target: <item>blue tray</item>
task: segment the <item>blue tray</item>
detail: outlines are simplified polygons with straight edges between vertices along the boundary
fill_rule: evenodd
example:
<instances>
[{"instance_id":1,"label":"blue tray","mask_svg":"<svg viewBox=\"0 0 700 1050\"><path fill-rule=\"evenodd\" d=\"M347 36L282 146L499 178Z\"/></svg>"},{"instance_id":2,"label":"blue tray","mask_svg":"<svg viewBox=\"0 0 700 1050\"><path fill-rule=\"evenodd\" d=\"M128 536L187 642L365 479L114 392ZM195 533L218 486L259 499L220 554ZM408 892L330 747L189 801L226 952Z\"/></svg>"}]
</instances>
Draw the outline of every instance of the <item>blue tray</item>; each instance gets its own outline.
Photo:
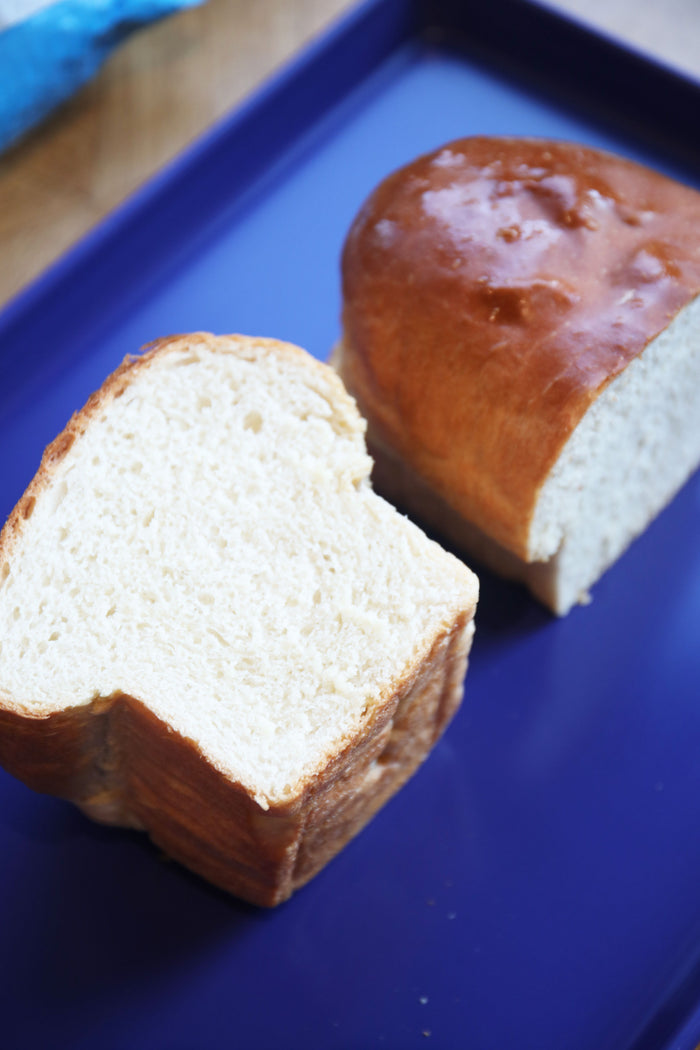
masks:
<instances>
[{"instance_id":1,"label":"blue tray","mask_svg":"<svg viewBox=\"0 0 700 1050\"><path fill-rule=\"evenodd\" d=\"M89 1050L199 1050L203 1048L462 1048L473 1050L691 1050L700 1038L700 590L700 477L694 477L671 506L596 587L594 604L555 622L522 591L483 574L479 625L463 709L423 769L336 860L289 903L270 913L239 904L158 855L143 835L93 826L65 803L36 795L0 772L0 1046ZM420 4L383 0L361 6L225 123L118 212L7 309L0 319L0 516L4 518L32 475L44 446L122 357L158 335L200 328L271 335L298 342L324 358L339 332L338 256L346 229L363 198L385 173L422 151L468 133L523 133L570 138L614 149L699 184L698 86L538 6L518 0Z\"/></svg>"}]
</instances>

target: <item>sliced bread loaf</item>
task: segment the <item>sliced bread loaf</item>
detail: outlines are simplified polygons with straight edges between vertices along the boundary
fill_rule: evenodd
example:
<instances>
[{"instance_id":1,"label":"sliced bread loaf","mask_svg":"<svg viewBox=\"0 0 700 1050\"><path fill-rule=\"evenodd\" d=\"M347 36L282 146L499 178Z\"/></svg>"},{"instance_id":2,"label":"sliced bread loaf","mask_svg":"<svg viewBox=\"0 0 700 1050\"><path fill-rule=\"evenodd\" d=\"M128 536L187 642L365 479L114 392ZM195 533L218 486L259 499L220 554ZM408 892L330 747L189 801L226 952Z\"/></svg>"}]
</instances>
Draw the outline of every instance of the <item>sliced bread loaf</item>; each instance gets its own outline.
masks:
<instances>
[{"instance_id":1,"label":"sliced bread loaf","mask_svg":"<svg viewBox=\"0 0 700 1050\"><path fill-rule=\"evenodd\" d=\"M638 164L589 147L546 140L478 137L455 141L390 175L367 200L349 231L343 255L344 332L333 361L368 422L368 445L376 460L376 489L498 572L523 580L555 613L566 613L675 494L700 462L700 193Z\"/></svg>"},{"instance_id":2,"label":"sliced bread loaf","mask_svg":"<svg viewBox=\"0 0 700 1050\"><path fill-rule=\"evenodd\" d=\"M96 820L145 829L165 851L214 883L255 903L274 905L307 880L356 833L423 760L459 705L477 598L477 578L371 491L363 422L334 372L295 347L268 340L198 334L165 340L118 368L47 450L39 470L0 536L0 763L33 788L70 799Z\"/></svg>"}]
</instances>

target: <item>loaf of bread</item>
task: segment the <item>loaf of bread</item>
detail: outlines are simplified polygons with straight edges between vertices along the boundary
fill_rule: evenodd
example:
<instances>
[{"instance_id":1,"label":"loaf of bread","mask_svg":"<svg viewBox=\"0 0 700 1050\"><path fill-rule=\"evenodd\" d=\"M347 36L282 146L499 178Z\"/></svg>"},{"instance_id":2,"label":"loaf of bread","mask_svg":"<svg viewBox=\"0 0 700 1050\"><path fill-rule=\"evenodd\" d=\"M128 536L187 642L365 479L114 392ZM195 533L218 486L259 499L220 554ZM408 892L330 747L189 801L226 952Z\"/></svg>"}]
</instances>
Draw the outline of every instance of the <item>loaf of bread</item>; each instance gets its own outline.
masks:
<instances>
[{"instance_id":1,"label":"loaf of bread","mask_svg":"<svg viewBox=\"0 0 700 1050\"><path fill-rule=\"evenodd\" d=\"M476 577L370 489L363 421L333 371L297 348L270 340L197 334L164 340L119 367L46 451L40 468L0 535L0 763L33 788L69 799L98 821L145 829L165 852L227 891L261 905L275 905L317 872L374 814L425 758L460 704L477 596Z\"/></svg>"},{"instance_id":2,"label":"loaf of bread","mask_svg":"<svg viewBox=\"0 0 700 1050\"><path fill-rule=\"evenodd\" d=\"M333 361L368 422L368 448L376 460L375 488L455 545L503 574L522 580L558 615L587 600L589 588L679 490L700 461L700 193L630 161L584 146L532 139L474 137L453 142L391 174L365 202L349 232L343 252L343 334Z\"/></svg>"}]
</instances>

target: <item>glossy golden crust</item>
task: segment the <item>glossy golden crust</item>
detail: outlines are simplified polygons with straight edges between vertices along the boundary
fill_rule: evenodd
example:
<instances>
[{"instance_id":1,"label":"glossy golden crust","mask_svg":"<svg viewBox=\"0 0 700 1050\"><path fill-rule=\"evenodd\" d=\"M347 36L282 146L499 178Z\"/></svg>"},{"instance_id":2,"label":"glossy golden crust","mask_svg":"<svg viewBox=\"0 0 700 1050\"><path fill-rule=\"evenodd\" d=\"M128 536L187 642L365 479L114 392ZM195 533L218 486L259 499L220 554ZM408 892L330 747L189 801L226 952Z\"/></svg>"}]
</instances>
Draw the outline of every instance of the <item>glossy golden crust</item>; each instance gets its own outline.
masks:
<instances>
[{"instance_id":1,"label":"glossy golden crust","mask_svg":"<svg viewBox=\"0 0 700 1050\"><path fill-rule=\"evenodd\" d=\"M404 458L460 514L517 556L529 561L529 528L539 490L577 423L596 396L700 291L700 194L633 162L582 146L540 140L478 137L460 140L419 159L387 178L368 199L350 230L343 253L344 335L340 371L377 437Z\"/></svg>"}]
</instances>

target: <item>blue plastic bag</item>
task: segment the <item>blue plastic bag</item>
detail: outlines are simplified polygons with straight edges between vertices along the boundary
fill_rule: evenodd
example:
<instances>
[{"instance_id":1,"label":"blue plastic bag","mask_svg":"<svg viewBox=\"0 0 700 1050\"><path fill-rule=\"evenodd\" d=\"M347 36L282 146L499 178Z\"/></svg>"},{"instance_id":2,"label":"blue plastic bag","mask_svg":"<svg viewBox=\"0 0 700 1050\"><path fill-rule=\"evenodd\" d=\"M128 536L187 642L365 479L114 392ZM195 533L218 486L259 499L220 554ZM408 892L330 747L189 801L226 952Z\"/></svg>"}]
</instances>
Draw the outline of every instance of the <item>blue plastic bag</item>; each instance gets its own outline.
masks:
<instances>
[{"instance_id":1,"label":"blue plastic bag","mask_svg":"<svg viewBox=\"0 0 700 1050\"><path fill-rule=\"evenodd\" d=\"M139 27L180 9L194 5L201 0L0 0L0 150L4 149L66 99L95 73L113 48Z\"/></svg>"}]
</instances>

